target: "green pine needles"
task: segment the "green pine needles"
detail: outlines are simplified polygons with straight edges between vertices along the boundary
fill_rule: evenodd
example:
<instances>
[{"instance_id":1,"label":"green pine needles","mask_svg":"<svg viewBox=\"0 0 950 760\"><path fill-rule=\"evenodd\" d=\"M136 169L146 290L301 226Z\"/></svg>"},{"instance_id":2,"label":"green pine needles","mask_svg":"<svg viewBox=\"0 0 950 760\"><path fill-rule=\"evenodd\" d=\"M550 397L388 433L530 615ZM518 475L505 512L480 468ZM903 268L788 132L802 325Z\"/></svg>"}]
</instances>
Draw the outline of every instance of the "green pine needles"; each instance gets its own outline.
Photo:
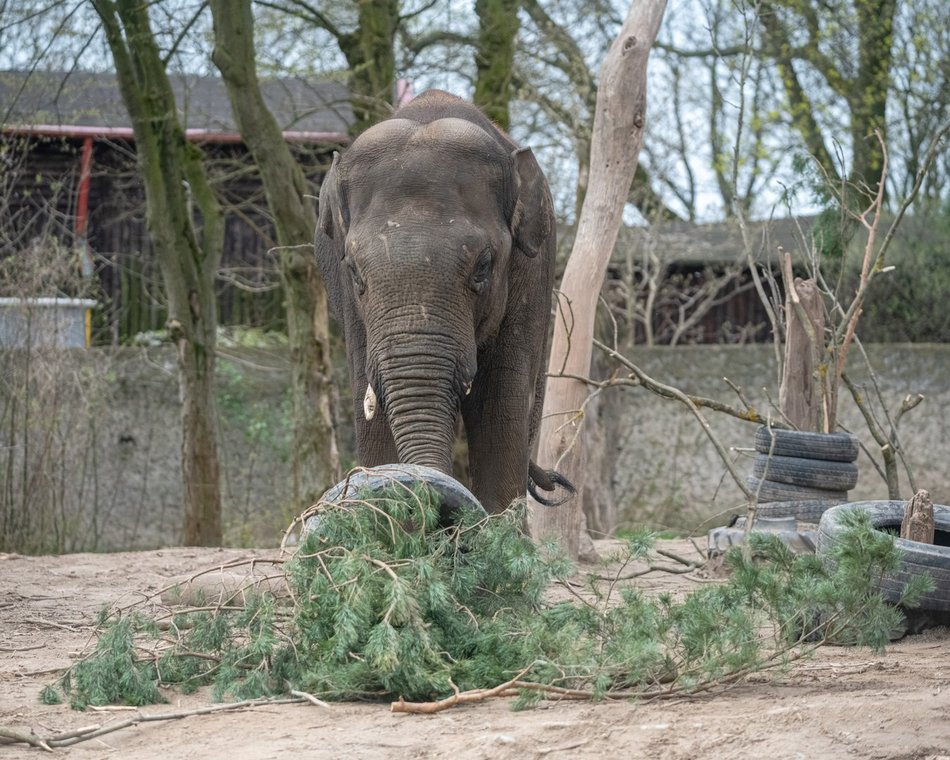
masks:
<instances>
[{"instance_id":1,"label":"green pine needles","mask_svg":"<svg viewBox=\"0 0 950 760\"><path fill-rule=\"evenodd\" d=\"M336 505L325 505L293 558L284 564L289 596L259 590L235 601L146 617L142 610L104 613L98 647L43 692L43 701L53 702L65 695L77 709L89 704L143 704L163 701L160 686L175 684L186 691L211 684L215 700L244 699L302 691L325 699L387 699L426 700L511 682L520 708L553 693L592 698L682 695L715 688L757 671L784 666L830 640L882 648L902 614L877 594L876 581L899 561L894 541L857 514L837 547L832 571L814 556L794 556L773 536L752 533L752 560L735 551L727 557L732 577L722 584L706 584L680 598L667 594L652 595L618 578L590 575L585 582L569 581L574 569L548 543L538 548L523 534L524 506L488 518L466 511L448 528L441 522L438 500L429 489L394 486L381 495L368 495ZM649 557L654 541L645 532L627 541L622 566ZM924 579L908 587L907 606L927 587Z\"/></svg>"}]
</instances>

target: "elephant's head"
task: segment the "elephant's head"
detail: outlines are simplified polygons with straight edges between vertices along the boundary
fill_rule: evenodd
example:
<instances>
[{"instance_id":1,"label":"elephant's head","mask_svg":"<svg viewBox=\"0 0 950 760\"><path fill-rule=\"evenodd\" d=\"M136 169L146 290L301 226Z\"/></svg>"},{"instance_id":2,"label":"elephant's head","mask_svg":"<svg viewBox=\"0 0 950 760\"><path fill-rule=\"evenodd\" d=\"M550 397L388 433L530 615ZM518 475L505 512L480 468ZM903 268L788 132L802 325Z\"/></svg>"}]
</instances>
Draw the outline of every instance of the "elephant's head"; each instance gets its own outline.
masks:
<instances>
[{"instance_id":1,"label":"elephant's head","mask_svg":"<svg viewBox=\"0 0 950 760\"><path fill-rule=\"evenodd\" d=\"M553 216L548 188L531 151L518 149L489 124L451 116L432 119L401 118L401 113L363 133L342 157L336 156L321 189L316 251L334 315L343 323L353 383L355 413L365 421L386 417L400 462L432 466L451 474L451 452L459 406L468 393L479 394L479 353L492 342L517 299L524 299L532 278L532 261L553 242Z\"/></svg>"}]
</instances>

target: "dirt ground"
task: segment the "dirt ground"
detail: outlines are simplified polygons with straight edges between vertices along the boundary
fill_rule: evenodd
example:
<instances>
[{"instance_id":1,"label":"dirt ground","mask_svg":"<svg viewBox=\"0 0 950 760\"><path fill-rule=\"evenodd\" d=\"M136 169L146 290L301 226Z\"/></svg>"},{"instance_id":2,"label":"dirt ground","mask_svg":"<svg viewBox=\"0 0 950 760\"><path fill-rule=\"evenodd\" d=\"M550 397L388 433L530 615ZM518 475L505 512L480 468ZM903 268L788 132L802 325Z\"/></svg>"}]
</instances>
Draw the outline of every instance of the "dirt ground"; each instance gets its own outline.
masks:
<instances>
[{"instance_id":1,"label":"dirt ground","mask_svg":"<svg viewBox=\"0 0 950 760\"><path fill-rule=\"evenodd\" d=\"M950 758L950 629L936 628L893 644L883 656L848 648L826 647L782 676L760 675L712 695L669 702L617 703L548 702L532 712L512 712L506 699L497 699L428 716L392 714L386 704L270 705L244 711L145 723L53 752L71 758L225 758L236 760L286 757L290 751L311 758L590 758L615 757L732 759L737 758ZM30 557L0 554L0 727L30 728L41 737L84 726L129 719L129 711L77 712L64 705L46 706L39 702L39 691L90 642L96 611L120 598L130 602L167 585L170 578L249 556L275 556L273 551L173 548L146 552ZM678 592L710 580L699 575L652 574L637 582ZM209 703L207 691L185 697L170 689L167 704L143 708L141 713L156 714ZM0 756L11 759L43 756L43 750L20 744L2 746ZM693 550L686 541L660 543L683 556Z\"/></svg>"}]
</instances>

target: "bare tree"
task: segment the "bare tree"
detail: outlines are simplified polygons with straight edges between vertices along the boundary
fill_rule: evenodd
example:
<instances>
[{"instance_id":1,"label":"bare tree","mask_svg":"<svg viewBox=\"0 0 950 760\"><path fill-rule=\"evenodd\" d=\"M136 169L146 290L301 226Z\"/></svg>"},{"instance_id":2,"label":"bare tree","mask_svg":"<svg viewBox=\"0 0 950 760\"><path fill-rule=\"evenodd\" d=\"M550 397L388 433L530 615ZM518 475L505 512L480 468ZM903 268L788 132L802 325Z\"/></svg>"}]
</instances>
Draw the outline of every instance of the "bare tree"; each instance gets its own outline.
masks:
<instances>
[{"instance_id":1,"label":"bare tree","mask_svg":"<svg viewBox=\"0 0 950 760\"><path fill-rule=\"evenodd\" d=\"M168 299L168 333L178 349L179 384L182 403L182 463L185 509L183 540L188 545L219 545L222 539L221 500L214 381L217 310L214 282L223 247L223 214L207 179L199 150L188 142L177 116L174 95L148 16L148 6L134 0L94 0L115 64L122 97L132 119L137 158L146 190L148 230L159 262Z\"/></svg>"},{"instance_id":2,"label":"bare tree","mask_svg":"<svg viewBox=\"0 0 950 760\"><path fill-rule=\"evenodd\" d=\"M400 0L359 1L337 5L313 3L305 0L260 0L260 4L301 19L306 23L329 33L336 42L347 63L350 95L354 118L350 128L351 135L356 136L392 111L396 83L395 42L402 19Z\"/></svg>"},{"instance_id":3,"label":"bare tree","mask_svg":"<svg viewBox=\"0 0 950 760\"><path fill-rule=\"evenodd\" d=\"M473 99L495 123L507 130L510 123L509 104L512 98L513 62L519 26L518 9L521 0L476 0L475 8L479 23L479 36L475 56L477 76Z\"/></svg>"},{"instance_id":4,"label":"bare tree","mask_svg":"<svg viewBox=\"0 0 950 760\"><path fill-rule=\"evenodd\" d=\"M941 22L946 10L940 0L901 3L890 0L831 0L827 2L788 0L715 0L704 5L699 19L691 3L670 10L658 41L655 86L670 94L656 124L663 126L647 134L645 149L657 188L678 207L693 200L695 173L702 168L713 171L725 216L733 215L733 192L748 212L762 216L783 194L773 180L782 178L792 203L798 192L825 197L825 178L852 193L848 206L866 205L874 196L883 158L873 131L879 128L892 154L888 195L896 199L908 194L928 143L948 112L950 38ZM729 177L739 103L747 113L742 131L740 182L734 186ZM708 113L681 141L679 137L679 103L688 104L688 113ZM946 172L946 159L932 171L920 196L925 200L939 194L939 177ZM840 228L848 213L836 207L826 227ZM822 172L813 172L807 158L815 158ZM897 205L884 197L889 209Z\"/></svg>"},{"instance_id":5,"label":"bare tree","mask_svg":"<svg viewBox=\"0 0 950 760\"><path fill-rule=\"evenodd\" d=\"M237 125L259 169L276 230L281 277L285 291L292 366L295 498L315 499L339 477L340 465L331 405L331 365L327 298L324 285L317 272L310 242L317 222L313 205L307 201L308 183L301 168L293 157L274 118L264 103L256 72L254 41L254 22L250 0L214 0L211 5L214 22L215 45L213 58L225 81Z\"/></svg>"},{"instance_id":6,"label":"bare tree","mask_svg":"<svg viewBox=\"0 0 950 760\"><path fill-rule=\"evenodd\" d=\"M583 454L575 444L583 419L587 387L581 379L590 371L595 310L599 292L620 225L623 207L634 175L646 117L646 69L650 50L666 6L665 0L632 3L619 34L607 54L601 69L591 151L591 174L575 241L562 283L549 366L549 377L539 443L539 465L556 468L581 487L584 475ZM582 506L580 497L556 510L532 512L531 531L536 537L556 532L569 555L578 556Z\"/></svg>"},{"instance_id":7,"label":"bare tree","mask_svg":"<svg viewBox=\"0 0 950 760\"><path fill-rule=\"evenodd\" d=\"M575 217L579 218L589 179L592 129L597 99L597 77L588 63L588 54L584 51L591 46L582 36L591 31L588 25L572 28L568 21L555 18L552 7L537 0L522 0L522 5L535 31L536 39L530 42L522 40L520 62L514 74L522 100L535 103L551 119L560 124L570 137L577 160L577 183L574 201ZM644 167L638 163L630 188L629 200L649 221L681 218L654 189L652 179ZM603 2L576 6L577 16L595 18L596 38L608 40L604 26L611 30L620 26L620 18L615 19L613 9Z\"/></svg>"},{"instance_id":8,"label":"bare tree","mask_svg":"<svg viewBox=\"0 0 950 760\"><path fill-rule=\"evenodd\" d=\"M819 123L813 98L802 72L807 69L818 74L849 111L851 154L849 177L853 183L865 186L873 196L875 183L883 165L883 155L877 140L867 139L877 129L886 137L886 111L893 57L893 31L897 4L896 0L858 0L852 3L789 2L764 0L760 6L759 14L764 32L765 51L775 61L780 71L793 122L809 151L833 178L839 175L833 147L829 145ZM853 55L842 54L852 46L844 42L845 35L856 42Z\"/></svg>"}]
</instances>

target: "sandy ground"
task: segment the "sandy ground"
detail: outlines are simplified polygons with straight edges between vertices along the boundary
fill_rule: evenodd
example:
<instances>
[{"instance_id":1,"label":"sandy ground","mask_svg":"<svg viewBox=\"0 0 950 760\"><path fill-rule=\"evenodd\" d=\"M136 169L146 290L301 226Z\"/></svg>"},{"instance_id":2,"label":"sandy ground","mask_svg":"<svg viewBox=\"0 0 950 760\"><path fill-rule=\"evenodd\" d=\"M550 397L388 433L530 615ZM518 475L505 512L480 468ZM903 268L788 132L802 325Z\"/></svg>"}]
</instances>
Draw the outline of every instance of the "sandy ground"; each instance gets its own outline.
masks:
<instances>
[{"instance_id":1,"label":"sandy ground","mask_svg":"<svg viewBox=\"0 0 950 760\"><path fill-rule=\"evenodd\" d=\"M138 725L54 752L72 758L226 758L234 760L286 757L290 751L309 758L591 758L614 757L675 758L903 758L950 758L950 630L941 627L893 644L883 656L856 649L827 647L783 676L756 676L715 695L659 703L607 703L549 702L534 711L511 712L508 700L497 699L428 716L391 714L386 704L272 705L232 714L222 713ZM0 726L30 728L43 737L73 728L128 719L129 712L76 712L65 706L43 706L38 692L91 641L95 612L120 597L130 601L164 587L172 577L249 556L273 556L273 552L174 548L147 552L31 557L0 554ZM207 704L207 692L185 697L169 690L169 704L143 708L142 713L154 714ZM683 591L704 580L685 575L652 575L638 582ZM0 747L2 758L40 757L47 753L21 744ZM692 551L686 542L661 542L681 554Z\"/></svg>"}]
</instances>

